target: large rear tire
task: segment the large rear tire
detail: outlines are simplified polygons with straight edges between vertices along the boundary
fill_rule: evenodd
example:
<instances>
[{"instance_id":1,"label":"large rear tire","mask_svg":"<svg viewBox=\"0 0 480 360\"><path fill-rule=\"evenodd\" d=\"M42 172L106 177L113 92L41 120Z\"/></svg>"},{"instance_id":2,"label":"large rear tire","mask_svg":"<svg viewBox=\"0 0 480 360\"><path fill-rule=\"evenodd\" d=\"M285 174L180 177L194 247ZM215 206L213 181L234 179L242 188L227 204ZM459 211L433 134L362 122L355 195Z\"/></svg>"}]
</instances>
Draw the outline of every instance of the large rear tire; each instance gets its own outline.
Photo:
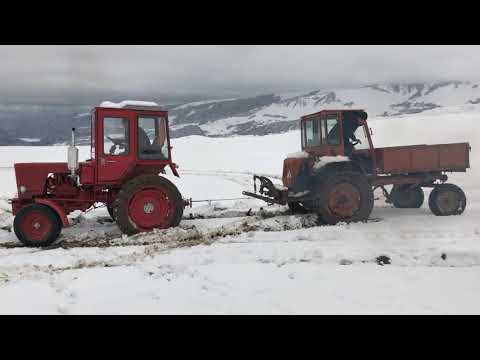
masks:
<instances>
[{"instance_id":1,"label":"large rear tire","mask_svg":"<svg viewBox=\"0 0 480 360\"><path fill-rule=\"evenodd\" d=\"M371 185L362 173L351 171L340 171L328 174L327 178L321 181L318 186L317 197L318 195L318 213L323 222L334 225L340 222L344 222L348 223L368 220L373 208L374 200L373 190Z\"/></svg>"},{"instance_id":2,"label":"large rear tire","mask_svg":"<svg viewBox=\"0 0 480 360\"><path fill-rule=\"evenodd\" d=\"M25 245L31 247L43 247L51 245L59 236L62 228L62 224L56 213L49 206L38 204L33 204L21 208L15 217L13 227L17 238Z\"/></svg>"},{"instance_id":3,"label":"large rear tire","mask_svg":"<svg viewBox=\"0 0 480 360\"><path fill-rule=\"evenodd\" d=\"M403 185L399 186L396 186L392 189L391 196L394 207L399 208L419 208L423 205L424 201L424 193L421 187L417 186L410 188L410 185Z\"/></svg>"},{"instance_id":4,"label":"large rear tire","mask_svg":"<svg viewBox=\"0 0 480 360\"><path fill-rule=\"evenodd\" d=\"M184 208L182 196L174 184L165 178L157 175L142 175L131 180L124 185L118 194L113 205L113 215L117 224L122 232L128 235L132 235L141 232L150 231L154 229L164 229L178 226L182 217Z\"/></svg>"},{"instance_id":5,"label":"large rear tire","mask_svg":"<svg viewBox=\"0 0 480 360\"><path fill-rule=\"evenodd\" d=\"M431 211L437 216L442 216L461 215L464 211L466 207L466 198L465 194L462 189L455 185L451 184L440 184L435 187L430 194L429 199L429 206Z\"/></svg>"}]
</instances>

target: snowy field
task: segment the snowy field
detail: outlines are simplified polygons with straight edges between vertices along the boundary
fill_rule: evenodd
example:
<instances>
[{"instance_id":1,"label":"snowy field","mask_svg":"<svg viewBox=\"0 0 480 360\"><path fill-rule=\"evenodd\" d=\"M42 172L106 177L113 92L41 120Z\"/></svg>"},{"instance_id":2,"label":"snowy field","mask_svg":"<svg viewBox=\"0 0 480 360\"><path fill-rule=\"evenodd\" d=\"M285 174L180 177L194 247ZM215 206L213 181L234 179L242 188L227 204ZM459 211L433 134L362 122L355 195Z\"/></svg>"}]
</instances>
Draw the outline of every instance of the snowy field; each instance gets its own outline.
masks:
<instances>
[{"instance_id":1,"label":"snowy field","mask_svg":"<svg viewBox=\"0 0 480 360\"><path fill-rule=\"evenodd\" d=\"M83 215L75 213L70 216L75 225L64 230L57 246L44 250L23 248L9 229L13 220L6 200L16 192L13 162L65 161L67 147L0 147L0 178L2 186L0 205L0 314L352 314L480 314L480 115L479 107L456 107L396 118L371 120L375 146L446 143L469 141L472 147L471 168L466 174L452 174L449 181L462 187L467 195L467 209L462 216L445 218L432 216L426 204L420 209L395 209L386 203L379 192L371 223L316 227L314 216L291 216L283 206L268 207L256 200L219 201L197 204L186 211L180 228L127 238L109 220L106 209L98 209ZM185 198L196 200L241 197L242 190L252 190L252 173L280 177L284 155L300 150L299 132L260 137L208 138L194 136L172 140L174 160L179 164L180 180L168 175L177 185ZM87 158L90 149L81 148L81 157ZM379 265L381 259L388 264Z\"/></svg>"}]
</instances>

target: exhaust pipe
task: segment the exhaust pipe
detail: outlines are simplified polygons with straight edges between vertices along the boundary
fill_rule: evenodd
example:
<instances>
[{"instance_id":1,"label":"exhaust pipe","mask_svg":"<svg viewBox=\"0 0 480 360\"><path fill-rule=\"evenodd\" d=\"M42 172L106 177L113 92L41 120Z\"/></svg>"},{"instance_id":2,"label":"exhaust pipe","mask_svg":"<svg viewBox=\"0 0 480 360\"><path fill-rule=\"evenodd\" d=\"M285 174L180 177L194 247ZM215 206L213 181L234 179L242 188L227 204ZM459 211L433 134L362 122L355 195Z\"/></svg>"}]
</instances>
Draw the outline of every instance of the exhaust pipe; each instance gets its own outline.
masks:
<instances>
[{"instance_id":1,"label":"exhaust pipe","mask_svg":"<svg viewBox=\"0 0 480 360\"><path fill-rule=\"evenodd\" d=\"M75 178L76 176L76 171L78 170L79 166L79 151L77 147L75 145L75 128L72 128L72 140L71 144L68 149L68 168L71 172L71 176Z\"/></svg>"}]
</instances>

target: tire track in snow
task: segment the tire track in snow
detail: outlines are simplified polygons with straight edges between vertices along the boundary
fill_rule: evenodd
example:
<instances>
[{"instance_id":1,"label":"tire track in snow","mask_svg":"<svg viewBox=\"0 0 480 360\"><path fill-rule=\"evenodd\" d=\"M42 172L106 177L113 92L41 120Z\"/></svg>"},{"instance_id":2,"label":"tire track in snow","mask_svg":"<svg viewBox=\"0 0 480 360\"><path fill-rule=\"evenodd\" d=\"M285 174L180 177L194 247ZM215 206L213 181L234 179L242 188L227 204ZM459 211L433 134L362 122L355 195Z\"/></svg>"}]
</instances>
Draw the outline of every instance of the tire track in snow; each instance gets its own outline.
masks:
<instances>
[{"instance_id":1,"label":"tire track in snow","mask_svg":"<svg viewBox=\"0 0 480 360\"><path fill-rule=\"evenodd\" d=\"M137 263L174 249L204 245L209 245L229 236L238 236L243 233L258 231L265 231L265 232L290 230L313 227L318 225L316 215L304 215L300 216L285 216L284 221L275 223L275 218L262 218L258 216L242 219L233 223L205 231L200 231L196 227L186 228L176 228L164 230L155 230L149 233L138 234L128 237L124 236L113 239L104 238L102 239L96 238L89 241L82 240L78 241L73 240L60 242L44 249L44 251L59 249L88 248L124 247L134 249L130 254L111 254L112 258L105 260L89 259L77 259L73 264L64 266L55 266L51 264L47 266L29 265L10 267L0 267L1 274L10 281L19 278L24 279L28 274L36 275L40 272L52 274L66 271L102 267L132 266ZM17 244L13 248L24 247Z\"/></svg>"}]
</instances>

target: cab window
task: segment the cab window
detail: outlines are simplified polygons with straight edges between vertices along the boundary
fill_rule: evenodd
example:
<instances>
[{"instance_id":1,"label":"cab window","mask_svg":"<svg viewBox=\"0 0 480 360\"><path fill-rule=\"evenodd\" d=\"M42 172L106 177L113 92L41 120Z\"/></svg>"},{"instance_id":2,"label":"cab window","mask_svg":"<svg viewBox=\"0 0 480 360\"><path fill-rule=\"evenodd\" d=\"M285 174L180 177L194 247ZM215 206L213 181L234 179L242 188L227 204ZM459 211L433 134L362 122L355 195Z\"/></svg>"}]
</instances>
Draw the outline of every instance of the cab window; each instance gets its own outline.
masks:
<instances>
[{"instance_id":1,"label":"cab window","mask_svg":"<svg viewBox=\"0 0 480 360\"><path fill-rule=\"evenodd\" d=\"M338 119L339 118L335 115L331 115L326 118L325 123L325 129L327 134L327 141L328 145L339 145L340 143L340 127Z\"/></svg>"},{"instance_id":2,"label":"cab window","mask_svg":"<svg viewBox=\"0 0 480 360\"><path fill-rule=\"evenodd\" d=\"M304 130L305 138L304 143L306 147L316 146L320 145L321 131L319 124L320 126L320 120L316 118L311 119L307 120L304 123Z\"/></svg>"},{"instance_id":3,"label":"cab window","mask_svg":"<svg viewBox=\"0 0 480 360\"><path fill-rule=\"evenodd\" d=\"M127 118L113 117L105 117L103 120L103 130L104 134L103 138L104 144L104 154L119 156L124 156L128 155L129 151L129 122Z\"/></svg>"},{"instance_id":4,"label":"cab window","mask_svg":"<svg viewBox=\"0 0 480 360\"><path fill-rule=\"evenodd\" d=\"M139 116L138 121L138 155L139 159L148 160L163 160L168 159L168 144L166 140L167 136L166 131L166 118L155 116Z\"/></svg>"}]
</instances>

